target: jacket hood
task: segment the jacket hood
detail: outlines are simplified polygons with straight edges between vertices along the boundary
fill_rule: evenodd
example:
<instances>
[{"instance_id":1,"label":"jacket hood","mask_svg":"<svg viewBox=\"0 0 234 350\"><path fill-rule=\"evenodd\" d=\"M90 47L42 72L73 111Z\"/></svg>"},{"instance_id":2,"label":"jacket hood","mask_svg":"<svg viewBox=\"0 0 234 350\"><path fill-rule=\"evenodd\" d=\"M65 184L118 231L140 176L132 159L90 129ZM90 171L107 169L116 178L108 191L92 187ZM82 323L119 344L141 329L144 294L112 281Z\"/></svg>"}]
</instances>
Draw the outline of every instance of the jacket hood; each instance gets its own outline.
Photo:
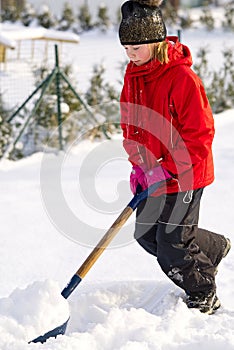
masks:
<instances>
[{"instance_id":1,"label":"jacket hood","mask_svg":"<svg viewBox=\"0 0 234 350\"><path fill-rule=\"evenodd\" d=\"M192 66L193 63L191 53L188 47L179 42L177 37L173 36L169 37L166 39L169 44L168 51L169 60L168 67L170 67L178 65L185 65Z\"/></svg>"},{"instance_id":2,"label":"jacket hood","mask_svg":"<svg viewBox=\"0 0 234 350\"><path fill-rule=\"evenodd\" d=\"M145 81L151 81L165 73L169 69L176 66L181 65L186 65L190 67L192 64L192 57L189 48L178 41L178 37L174 36L168 36L166 39L169 45L168 48L168 52L169 62L166 64L161 64L158 60L154 60L140 66L136 66L131 60L129 63L126 70L126 79L136 76L144 76Z\"/></svg>"}]
</instances>

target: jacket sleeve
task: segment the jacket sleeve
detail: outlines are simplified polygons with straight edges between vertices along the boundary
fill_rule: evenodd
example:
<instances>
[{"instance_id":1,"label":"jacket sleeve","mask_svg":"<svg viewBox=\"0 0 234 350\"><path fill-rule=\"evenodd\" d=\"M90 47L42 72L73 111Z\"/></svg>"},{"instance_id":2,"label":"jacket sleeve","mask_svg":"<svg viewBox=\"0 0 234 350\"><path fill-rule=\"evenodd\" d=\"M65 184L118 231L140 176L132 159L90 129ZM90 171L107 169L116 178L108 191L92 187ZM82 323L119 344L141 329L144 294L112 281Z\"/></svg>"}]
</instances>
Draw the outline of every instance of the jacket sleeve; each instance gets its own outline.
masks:
<instances>
[{"instance_id":1,"label":"jacket sleeve","mask_svg":"<svg viewBox=\"0 0 234 350\"><path fill-rule=\"evenodd\" d=\"M214 135L214 122L212 112L201 80L191 71L191 73L184 76L183 79L178 79L175 87L172 93L172 98L176 114L177 135L172 141L171 149L163 160L162 165L173 174L180 174L191 169L196 164L205 159L210 154Z\"/></svg>"},{"instance_id":2,"label":"jacket sleeve","mask_svg":"<svg viewBox=\"0 0 234 350\"><path fill-rule=\"evenodd\" d=\"M121 126L123 133L123 146L128 155L128 160L134 165L139 165L144 163L144 159L145 151L141 138L141 132L139 128L137 128L136 121L134 121L134 107L131 103L127 102L127 99L125 93L125 87L124 85L120 98L120 104L121 122Z\"/></svg>"}]
</instances>

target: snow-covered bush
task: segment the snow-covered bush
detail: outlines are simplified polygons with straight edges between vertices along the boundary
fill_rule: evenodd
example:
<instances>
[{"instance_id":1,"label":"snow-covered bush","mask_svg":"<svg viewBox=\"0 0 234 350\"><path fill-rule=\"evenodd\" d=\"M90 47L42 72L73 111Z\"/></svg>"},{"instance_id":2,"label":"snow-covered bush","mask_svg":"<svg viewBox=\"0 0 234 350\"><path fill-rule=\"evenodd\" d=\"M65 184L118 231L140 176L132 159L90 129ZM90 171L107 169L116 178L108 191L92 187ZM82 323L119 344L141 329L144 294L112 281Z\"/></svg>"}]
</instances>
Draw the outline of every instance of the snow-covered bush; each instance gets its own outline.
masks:
<instances>
[{"instance_id":1,"label":"snow-covered bush","mask_svg":"<svg viewBox=\"0 0 234 350\"><path fill-rule=\"evenodd\" d=\"M66 30L71 29L73 24L74 24L75 20L75 16L74 15L73 10L70 4L66 2L64 5L62 12L62 15L60 19L59 17L58 24L58 29L61 30Z\"/></svg>"},{"instance_id":2,"label":"snow-covered bush","mask_svg":"<svg viewBox=\"0 0 234 350\"><path fill-rule=\"evenodd\" d=\"M56 23L56 19L55 18L51 12L48 6L46 5L42 5L37 16L38 24L43 27L48 29L49 28L53 27Z\"/></svg>"},{"instance_id":3,"label":"snow-covered bush","mask_svg":"<svg viewBox=\"0 0 234 350\"><path fill-rule=\"evenodd\" d=\"M208 98L214 113L219 113L227 109L234 107L234 89L233 85L234 77L234 57L232 49L227 49L223 51L223 66L217 71L210 71L209 68L207 56L207 52L203 47L199 51L198 57L201 61L196 64L193 67L196 72L201 78L203 80Z\"/></svg>"},{"instance_id":4,"label":"snow-covered bush","mask_svg":"<svg viewBox=\"0 0 234 350\"><path fill-rule=\"evenodd\" d=\"M16 22L19 17L19 14L17 10L16 6L12 5L8 5L8 6L2 9L1 12L1 19L4 23L4 21Z\"/></svg>"},{"instance_id":5,"label":"snow-covered bush","mask_svg":"<svg viewBox=\"0 0 234 350\"><path fill-rule=\"evenodd\" d=\"M90 12L89 8L87 4L85 4L79 7L78 20L79 21L78 24L80 29L78 30L84 31L88 31L94 27L93 23L92 22L92 16Z\"/></svg>"},{"instance_id":6,"label":"snow-covered bush","mask_svg":"<svg viewBox=\"0 0 234 350\"><path fill-rule=\"evenodd\" d=\"M91 131L92 137L102 137L103 132L105 136L109 137L111 133L116 132L119 127L119 107L117 102L119 99L119 94L113 86L106 82L104 78L105 70L104 66L102 64L98 64L93 67L93 74L90 81L90 86L86 93L86 99L88 104L94 108L95 114L102 115L105 119L105 124L102 123Z\"/></svg>"},{"instance_id":7,"label":"snow-covered bush","mask_svg":"<svg viewBox=\"0 0 234 350\"><path fill-rule=\"evenodd\" d=\"M103 32L107 31L111 24L111 22L108 14L108 10L105 4L101 3L98 8L98 20L96 24L96 28L97 27Z\"/></svg>"},{"instance_id":8,"label":"snow-covered bush","mask_svg":"<svg viewBox=\"0 0 234 350\"><path fill-rule=\"evenodd\" d=\"M22 22L25 26L30 26L30 25L33 21L36 15L35 9L34 8L32 4L28 3L27 2L22 12L20 17Z\"/></svg>"},{"instance_id":9,"label":"snow-covered bush","mask_svg":"<svg viewBox=\"0 0 234 350\"><path fill-rule=\"evenodd\" d=\"M206 29L210 31L214 29L215 25L215 21L213 16L212 13L211 9L208 7L204 7L202 11L202 13L200 17L200 23L204 25Z\"/></svg>"},{"instance_id":10,"label":"snow-covered bush","mask_svg":"<svg viewBox=\"0 0 234 350\"><path fill-rule=\"evenodd\" d=\"M2 157L9 143L11 138L12 130L11 125L7 122L8 116L9 118L9 113L6 109L4 105L3 98L2 94L0 92L0 158Z\"/></svg>"},{"instance_id":11,"label":"snow-covered bush","mask_svg":"<svg viewBox=\"0 0 234 350\"><path fill-rule=\"evenodd\" d=\"M227 30L234 30L234 5L233 1L225 5L225 8L224 19L222 23L223 27Z\"/></svg>"}]
</instances>

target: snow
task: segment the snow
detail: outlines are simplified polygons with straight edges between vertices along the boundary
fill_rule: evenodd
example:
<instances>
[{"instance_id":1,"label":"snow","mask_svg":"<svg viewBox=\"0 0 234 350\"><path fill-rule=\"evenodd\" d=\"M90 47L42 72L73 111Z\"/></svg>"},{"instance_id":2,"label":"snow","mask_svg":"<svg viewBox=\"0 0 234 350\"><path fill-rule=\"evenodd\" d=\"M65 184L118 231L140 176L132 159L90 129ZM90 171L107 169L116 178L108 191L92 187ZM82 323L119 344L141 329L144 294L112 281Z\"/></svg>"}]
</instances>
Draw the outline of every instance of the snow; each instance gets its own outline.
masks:
<instances>
[{"instance_id":1,"label":"snow","mask_svg":"<svg viewBox=\"0 0 234 350\"><path fill-rule=\"evenodd\" d=\"M0 34L0 44L1 44L8 48L15 49L16 44L15 43L15 42L9 39L1 33Z\"/></svg>"},{"instance_id":2,"label":"snow","mask_svg":"<svg viewBox=\"0 0 234 350\"><path fill-rule=\"evenodd\" d=\"M165 277L153 257L143 251L133 239L134 214L89 272L71 296L66 301L60 294L64 287L132 197L128 185L130 167L122 147L120 135L116 135L113 140L94 142L78 140L65 152L60 152L56 155L38 153L16 162L4 159L0 163L0 208L1 212L0 265L1 284L0 293L0 350L46 349L51 350L81 349L86 350L195 350L219 349L234 350L233 324L234 318L233 291L234 279L233 249L220 265L217 280L217 292L223 306L213 315L208 316L187 308L183 301L184 293ZM200 226L223 234L234 240L232 220L234 166L232 166L234 154L233 132L234 128L233 109L215 116L216 133L214 144L214 153L216 181L205 190L201 207ZM97 37L94 32L81 37L82 55L79 59L79 69L83 82L93 62L101 57L99 46L106 61L110 80L117 76L116 67L123 52L113 39L113 34ZM50 339L44 344L26 344L32 339L64 323L70 315L66 335ZM183 39L194 51L205 37L204 31L197 37L192 30L183 34ZM210 47L214 50L222 45L223 35L218 36L218 43L215 32L208 34L210 42L218 44ZM213 51L210 61L217 62L217 52ZM225 43L231 42L231 36L225 34ZM76 55L72 50L70 60Z\"/></svg>"},{"instance_id":3,"label":"snow","mask_svg":"<svg viewBox=\"0 0 234 350\"><path fill-rule=\"evenodd\" d=\"M0 42L4 44L7 43L10 45L11 40L34 40L38 39L45 40L64 41L76 43L79 43L79 36L73 33L69 32L64 32L56 30L43 28L43 27L32 28L28 28L24 26L19 26L7 24L2 25L3 30L1 30Z\"/></svg>"},{"instance_id":4,"label":"snow","mask_svg":"<svg viewBox=\"0 0 234 350\"><path fill-rule=\"evenodd\" d=\"M94 245L117 217L118 205L121 211L131 198L127 185L129 166L121 150L121 139L117 137L113 140L94 143L83 141L71 148L68 153L50 156L39 153L17 162L5 160L0 163L1 175L1 248L0 260L1 282L0 317L0 348L4 350L24 350L27 342L65 322L68 318L68 304L71 316L65 336L58 336L47 341L46 349L63 349L74 348L112 350L123 349L207 349L207 341L212 349L233 349L234 343L233 327L234 311L232 299L233 273L233 254L232 250L220 266L217 278L218 293L223 305L221 309L213 316L202 315L198 311L188 310L182 300L183 292L164 277L153 258L146 254L132 239L133 224L131 218L127 228L128 232L120 231L119 236L103 254L67 301L60 296L61 291L79 266L83 263ZM202 203L201 218L201 226L226 234L233 239L232 218L232 194L230 186L234 171L230 166L234 151L233 138L233 110L215 116L216 136L214 146L216 169L216 182L206 189ZM49 159L56 160L61 168L63 193L66 199L64 214L75 213L77 222L81 222L91 236L87 238L79 225L71 227L65 216L62 221L67 225L66 232L52 224L54 218L50 216L50 203L45 201L42 184L44 168ZM99 168L92 172L98 165L86 164L101 153ZM81 169L86 178L81 178L82 191L86 192L86 198L79 188L78 177ZM28 348L44 349L46 345L30 344ZM99 195L99 202L91 203L92 195ZM55 192L54 205L55 209L59 209L57 196ZM92 237L92 228L96 233L96 237ZM92 183L94 173L96 188ZM91 185L93 193L88 191Z\"/></svg>"}]
</instances>

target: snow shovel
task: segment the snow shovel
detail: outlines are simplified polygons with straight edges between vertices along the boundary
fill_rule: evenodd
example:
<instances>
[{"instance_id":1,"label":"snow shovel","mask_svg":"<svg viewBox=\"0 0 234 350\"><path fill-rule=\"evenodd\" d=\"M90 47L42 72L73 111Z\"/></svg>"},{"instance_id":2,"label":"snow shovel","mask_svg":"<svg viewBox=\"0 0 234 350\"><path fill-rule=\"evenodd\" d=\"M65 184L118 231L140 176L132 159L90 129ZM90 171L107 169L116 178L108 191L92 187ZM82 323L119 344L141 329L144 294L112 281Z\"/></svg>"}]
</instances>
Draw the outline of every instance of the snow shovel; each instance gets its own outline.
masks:
<instances>
[{"instance_id":1,"label":"snow shovel","mask_svg":"<svg viewBox=\"0 0 234 350\"><path fill-rule=\"evenodd\" d=\"M163 181L159 181L140 193L135 195L109 229L103 237L92 251L64 289L60 294L66 299L68 298L82 280L94 264L122 227L126 222L136 208L137 208L141 201L145 199L157 190L157 189ZM64 335L66 330L69 319L63 324L48 332L43 335L38 337L28 343L45 343L49 338L54 337L56 338L59 335Z\"/></svg>"}]
</instances>

